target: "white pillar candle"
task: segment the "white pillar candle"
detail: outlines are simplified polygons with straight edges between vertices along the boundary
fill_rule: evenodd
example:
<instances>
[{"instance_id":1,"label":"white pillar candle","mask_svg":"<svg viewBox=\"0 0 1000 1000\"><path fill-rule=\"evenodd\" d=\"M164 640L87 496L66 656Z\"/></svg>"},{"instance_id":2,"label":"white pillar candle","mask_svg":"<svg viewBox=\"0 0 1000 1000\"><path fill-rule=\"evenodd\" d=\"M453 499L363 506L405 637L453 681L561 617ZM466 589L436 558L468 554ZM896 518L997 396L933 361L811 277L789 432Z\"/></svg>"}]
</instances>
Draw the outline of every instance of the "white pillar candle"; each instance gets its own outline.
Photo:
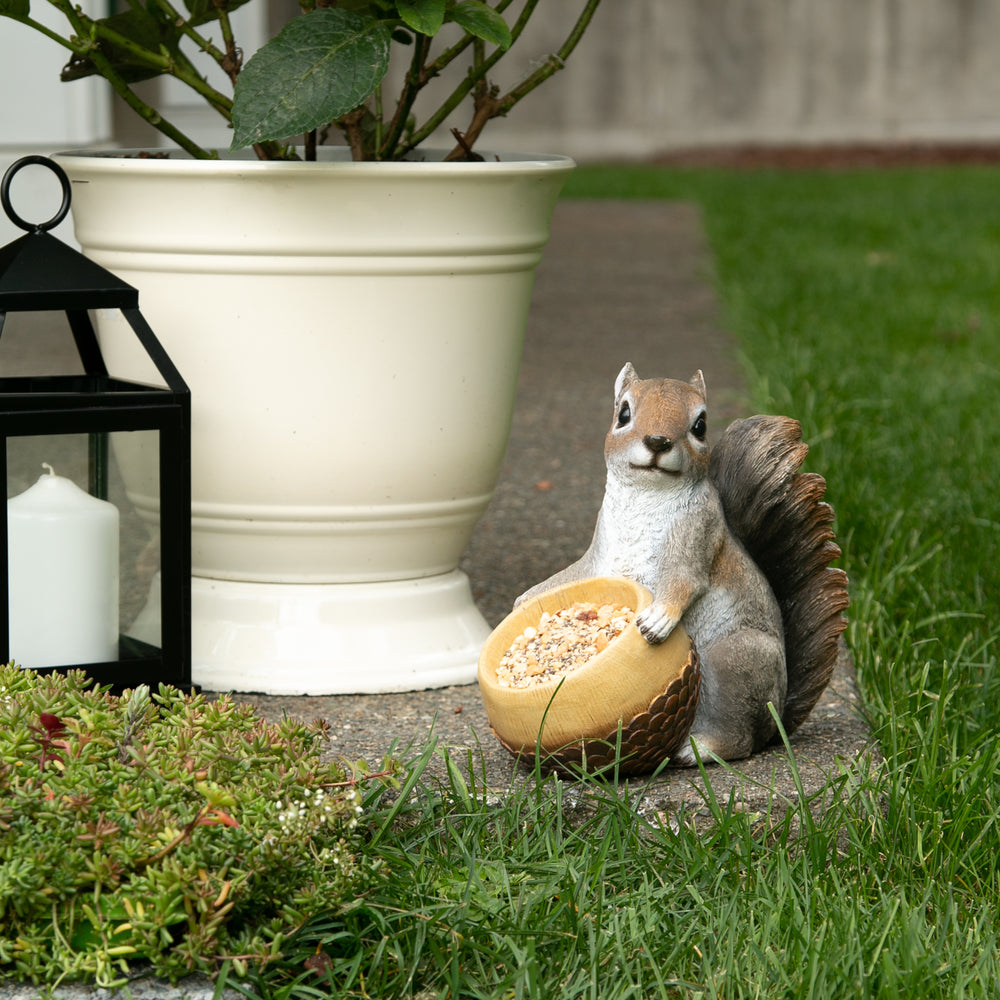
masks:
<instances>
[{"instance_id":1,"label":"white pillar candle","mask_svg":"<svg viewBox=\"0 0 1000 1000\"><path fill-rule=\"evenodd\" d=\"M51 466L43 466L49 470L32 487L8 501L9 652L11 659L28 668L114 661L118 659L119 513L115 505L91 496L68 479L55 475Z\"/></svg>"}]
</instances>

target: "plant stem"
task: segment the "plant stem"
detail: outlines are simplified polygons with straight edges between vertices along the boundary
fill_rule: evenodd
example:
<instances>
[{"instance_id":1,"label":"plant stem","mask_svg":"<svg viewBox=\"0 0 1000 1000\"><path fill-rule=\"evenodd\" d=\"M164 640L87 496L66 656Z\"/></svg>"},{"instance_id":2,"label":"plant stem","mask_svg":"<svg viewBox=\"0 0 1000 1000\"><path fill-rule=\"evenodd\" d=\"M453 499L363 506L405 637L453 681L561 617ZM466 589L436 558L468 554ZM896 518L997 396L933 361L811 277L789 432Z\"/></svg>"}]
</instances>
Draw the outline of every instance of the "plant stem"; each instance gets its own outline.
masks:
<instances>
[{"instance_id":1,"label":"plant stem","mask_svg":"<svg viewBox=\"0 0 1000 1000\"><path fill-rule=\"evenodd\" d=\"M432 75L424 68L431 41L429 37L424 35L417 35L409 70L404 81L404 85L384 142L377 150L376 159L392 159L417 95Z\"/></svg>"},{"instance_id":2,"label":"plant stem","mask_svg":"<svg viewBox=\"0 0 1000 1000\"><path fill-rule=\"evenodd\" d=\"M587 3L563 44L556 53L550 55L542 66L500 98L495 97L489 88L477 84L474 114L469 127L463 135L464 146L471 147L478 138L487 122L495 117L504 116L521 100L546 80L564 67L567 60L587 28L601 0L587 0ZM449 160L461 158L465 153L461 143L445 158ZM526 12L531 16L527 5L517 26L523 30ZM484 82L484 74L479 79Z\"/></svg>"},{"instance_id":3,"label":"plant stem","mask_svg":"<svg viewBox=\"0 0 1000 1000\"><path fill-rule=\"evenodd\" d=\"M360 107L338 118L338 125L343 129L352 152L352 160L357 161L365 160L365 152L363 131L361 125L365 112L365 107Z\"/></svg>"},{"instance_id":4,"label":"plant stem","mask_svg":"<svg viewBox=\"0 0 1000 1000\"><path fill-rule=\"evenodd\" d=\"M242 58L236 45L227 7L224 0L213 0L214 5L218 11L218 19L226 51L220 66L226 72L234 86L242 66Z\"/></svg>"},{"instance_id":5,"label":"plant stem","mask_svg":"<svg viewBox=\"0 0 1000 1000\"><path fill-rule=\"evenodd\" d=\"M155 53L138 45L118 32L99 22L93 22L93 32L95 36L112 43L116 47L126 51L137 61L165 75L169 75L190 87L205 99L207 103L227 119L230 115L232 100L208 85L184 55L178 51L170 58ZM92 49L85 54L96 66L100 65L96 56L100 54L96 49Z\"/></svg>"},{"instance_id":6,"label":"plant stem","mask_svg":"<svg viewBox=\"0 0 1000 1000\"><path fill-rule=\"evenodd\" d=\"M461 83L452 92L433 115L425 121L424 125L413 134L404 152L407 152L425 140L455 109L481 81L485 79L490 69L499 61L505 51L498 47L491 55L472 68ZM517 41L534 12L539 0L527 0L511 32L511 47ZM470 34L452 48L442 55L442 61L431 64L435 73L474 40ZM596 4L600 0L589 0Z\"/></svg>"},{"instance_id":7,"label":"plant stem","mask_svg":"<svg viewBox=\"0 0 1000 1000\"><path fill-rule=\"evenodd\" d=\"M185 36L191 39L199 49L211 58L229 75L229 72L225 65L226 55L194 28L190 21L183 15L167 0L151 0L181 32ZM229 24L227 12L221 10L219 19L221 26L223 14L226 18L226 26L222 27L224 39ZM232 31L229 27L229 37L232 38ZM133 1L132 5L137 6Z\"/></svg>"},{"instance_id":8,"label":"plant stem","mask_svg":"<svg viewBox=\"0 0 1000 1000\"><path fill-rule=\"evenodd\" d=\"M89 56L100 72L124 101L144 120L195 158L202 159L210 159L215 158L212 153L204 149L183 133L151 106L142 101L113 68L108 60L101 53L93 53Z\"/></svg>"},{"instance_id":9,"label":"plant stem","mask_svg":"<svg viewBox=\"0 0 1000 1000\"><path fill-rule=\"evenodd\" d=\"M112 42L117 47L129 52L133 57L164 74L172 76L191 88L228 121L231 116L232 100L210 86L180 49L175 49L169 57L142 47L99 21L92 23L95 34ZM152 0L179 30L209 56L233 79L228 64L228 55L214 46L190 25L183 15L175 9L169 0ZM228 43L232 43L232 33L230 28ZM226 16L224 36L229 23Z\"/></svg>"},{"instance_id":10,"label":"plant stem","mask_svg":"<svg viewBox=\"0 0 1000 1000\"><path fill-rule=\"evenodd\" d=\"M456 128L450 129L458 145L445 157L445 161L462 160L471 161L483 158L472 151L472 145L490 116L489 110L496 100L495 88L491 87L480 71L485 59L485 45L481 39L476 39L473 45L473 61L472 74L477 80L474 90L474 106L476 110L473 123L468 132L463 134ZM476 121L482 116L482 124L475 128Z\"/></svg>"},{"instance_id":11,"label":"plant stem","mask_svg":"<svg viewBox=\"0 0 1000 1000\"><path fill-rule=\"evenodd\" d=\"M565 66L566 61L582 37L601 0L588 0L587 4L566 40L556 54L550 55L546 62L527 78L511 90L501 101L502 109L499 114L506 114L519 101L543 82Z\"/></svg>"},{"instance_id":12,"label":"plant stem","mask_svg":"<svg viewBox=\"0 0 1000 1000\"><path fill-rule=\"evenodd\" d=\"M376 160L380 157L382 147L383 129L383 120L382 85L381 80L375 90L374 97L375 110L374 119L374 147Z\"/></svg>"}]
</instances>

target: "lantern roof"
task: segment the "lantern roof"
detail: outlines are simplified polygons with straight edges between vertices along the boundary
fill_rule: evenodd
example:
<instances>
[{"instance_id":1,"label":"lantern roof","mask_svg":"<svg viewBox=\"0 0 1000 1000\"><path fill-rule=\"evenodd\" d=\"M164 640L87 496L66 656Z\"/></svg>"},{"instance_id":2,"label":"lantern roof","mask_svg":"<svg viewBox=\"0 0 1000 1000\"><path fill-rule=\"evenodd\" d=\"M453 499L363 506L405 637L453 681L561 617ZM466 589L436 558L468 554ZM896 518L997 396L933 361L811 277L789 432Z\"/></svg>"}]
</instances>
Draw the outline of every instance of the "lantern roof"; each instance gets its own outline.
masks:
<instances>
[{"instance_id":1,"label":"lantern roof","mask_svg":"<svg viewBox=\"0 0 1000 1000\"><path fill-rule=\"evenodd\" d=\"M0 249L0 312L17 311L72 310L102 308L124 309L138 307L138 290L47 232L36 229Z\"/></svg>"},{"instance_id":2,"label":"lantern roof","mask_svg":"<svg viewBox=\"0 0 1000 1000\"><path fill-rule=\"evenodd\" d=\"M139 310L139 290L48 233L68 215L72 193L68 176L54 161L36 154L21 158L8 168L0 181L0 206L10 220L27 234L0 248L0 334L8 312L65 312L87 377L97 377L102 388L112 395L123 389L138 390L137 384L109 377L90 316L90 310L119 309L171 392L189 394L187 386ZM55 173L63 192L62 204L54 216L45 222L27 222L12 208L10 194L12 180L18 171L33 164L43 165ZM83 391L72 379L54 377L34 381L28 388L28 396L42 394L43 387L59 398ZM11 407L24 388L16 379L4 378L0 393ZM90 385L90 393L98 391L97 383ZM30 407L32 400L26 397L22 402ZM140 387L157 393L161 390Z\"/></svg>"}]
</instances>

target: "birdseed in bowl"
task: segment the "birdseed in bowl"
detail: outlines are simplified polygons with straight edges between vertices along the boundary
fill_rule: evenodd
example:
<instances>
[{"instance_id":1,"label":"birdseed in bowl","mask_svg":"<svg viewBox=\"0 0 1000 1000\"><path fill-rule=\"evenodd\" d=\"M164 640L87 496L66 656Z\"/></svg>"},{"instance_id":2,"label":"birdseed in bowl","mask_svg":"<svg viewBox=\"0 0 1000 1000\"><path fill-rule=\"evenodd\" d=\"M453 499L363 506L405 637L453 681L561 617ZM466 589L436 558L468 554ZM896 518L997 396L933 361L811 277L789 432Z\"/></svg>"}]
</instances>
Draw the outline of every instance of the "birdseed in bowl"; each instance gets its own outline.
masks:
<instances>
[{"instance_id":1,"label":"birdseed in bowl","mask_svg":"<svg viewBox=\"0 0 1000 1000\"><path fill-rule=\"evenodd\" d=\"M561 677L587 662L601 652L635 620L636 612L624 604L578 602L552 613L544 611L537 626L529 626L513 642L501 659L496 671L497 682L500 687L526 688Z\"/></svg>"}]
</instances>

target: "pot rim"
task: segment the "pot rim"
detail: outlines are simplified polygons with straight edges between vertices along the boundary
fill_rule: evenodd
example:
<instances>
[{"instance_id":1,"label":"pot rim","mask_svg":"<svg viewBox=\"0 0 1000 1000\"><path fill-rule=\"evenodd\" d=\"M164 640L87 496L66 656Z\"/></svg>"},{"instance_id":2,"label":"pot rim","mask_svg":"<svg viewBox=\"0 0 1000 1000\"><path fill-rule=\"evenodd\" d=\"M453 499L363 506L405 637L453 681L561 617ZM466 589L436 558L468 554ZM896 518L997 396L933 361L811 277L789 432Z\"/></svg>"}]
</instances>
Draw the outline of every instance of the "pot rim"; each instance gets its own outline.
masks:
<instances>
[{"instance_id":1,"label":"pot rim","mask_svg":"<svg viewBox=\"0 0 1000 1000\"><path fill-rule=\"evenodd\" d=\"M440 149L420 150L425 159L398 161L352 161L348 147L324 147L318 152L323 158L316 161L261 161L249 149L233 153L218 149L220 159L197 159L181 150L148 148L96 149L71 149L52 153L52 160L85 160L89 170L109 173L126 172L141 164L138 169L161 175L175 176L210 172L217 175L244 175L248 173L295 174L323 172L347 175L378 173L387 177L421 175L454 176L458 173L480 173L514 175L544 171L569 172L577 165L571 157L560 154L482 152L484 161L443 161L448 151Z\"/></svg>"}]
</instances>

